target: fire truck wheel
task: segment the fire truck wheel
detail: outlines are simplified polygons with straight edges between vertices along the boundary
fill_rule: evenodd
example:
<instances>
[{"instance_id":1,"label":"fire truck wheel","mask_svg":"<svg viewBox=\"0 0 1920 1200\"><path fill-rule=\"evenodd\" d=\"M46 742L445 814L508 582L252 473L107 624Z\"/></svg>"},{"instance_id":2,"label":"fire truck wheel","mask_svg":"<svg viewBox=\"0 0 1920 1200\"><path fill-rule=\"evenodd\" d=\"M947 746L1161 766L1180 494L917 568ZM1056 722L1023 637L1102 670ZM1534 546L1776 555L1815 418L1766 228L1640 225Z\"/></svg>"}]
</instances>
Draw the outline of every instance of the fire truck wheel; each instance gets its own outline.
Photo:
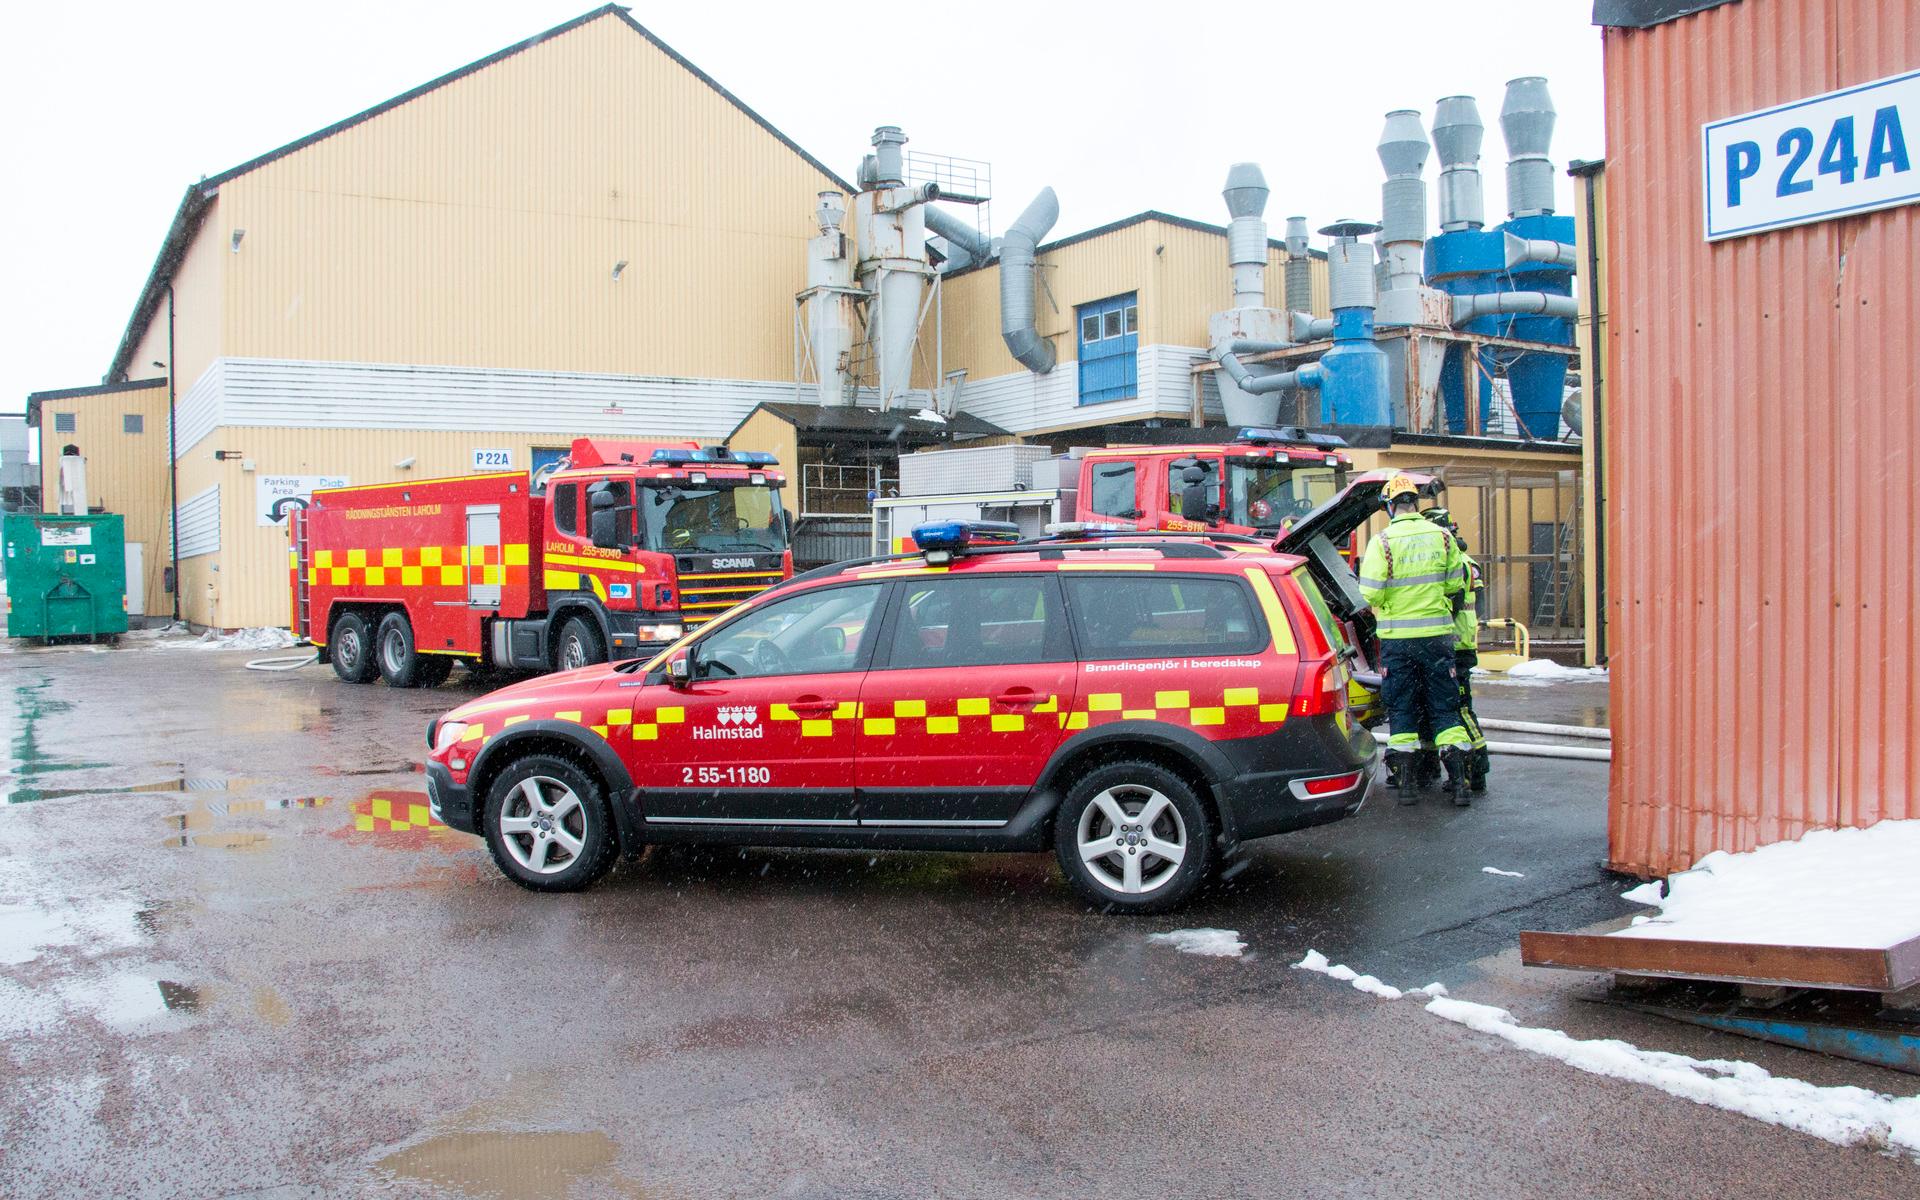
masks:
<instances>
[{"instance_id":1,"label":"fire truck wheel","mask_svg":"<svg viewBox=\"0 0 1920 1200\"><path fill-rule=\"evenodd\" d=\"M338 677L349 683L363 684L371 682L377 671L374 659L372 628L366 618L358 613L349 612L340 616L334 624L329 647L329 658Z\"/></svg>"},{"instance_id":2,"label":"fire truck wheel","mask_svg":"<svg viewBox=\"0 0 1920 1200\"><path fill-rule=\"evenodd\" d=\"M1213 846L1213 832L1208 813L1190 786L1181 777L1154 763L1127 761L1100 766L1075 781L1055 816L1056 853L1067 881L1085 898L1106 912L1155 913L1170 910L1185 900L1208 873Z\"/></svg>"},{"instance_id":3,"label":"fire truck wheel","mask_svg":"<svg viewBox=\"0 0 1920 1200\"><path fill-rule=\"evenodd\" d=\"M421 655L415 685L424 688L436 687L445 682L450 677L454 664L454 659L443 655Z\"/></svg>"},{"instance_id":4,"label":"fire truck wheel","mask_svg":"<svg viewBox=\"0 0 1920 1200\"><path fill-rule=\"evenodd\" d=\"M605 874L617 858L618 840L613 830L611 812L600 782L572 761L552 754L533 753L510 763L489 785L485 799L483 831L493 859L506 876L527 889L546 892L578 891L587 888Z\"/></svg>"},{"instance_id":5,"label":"fire truck wheel","mask_svg":"<svg viewBox=\"0 0 1920 1200\"><path fill-rule=\"evenodd\" d=\"M379 673L390 687L409 688L424 686L424 676L428 657L416 653L414 636L410 622L404 613L391 612L381 620L375 644Z\"/></svg>"},{"instance_id":6,"label":"fire truck wheel","mask_svg":"<svg viewBox=\"0 0 1920 1200\"><path fill-rule=\"evenodd\" d=\"M576 669L606 661L606 649L599 631L592 620L575 615L562 624L554 652L556 669L563 671Z\"/></svg>"}]
</instances>

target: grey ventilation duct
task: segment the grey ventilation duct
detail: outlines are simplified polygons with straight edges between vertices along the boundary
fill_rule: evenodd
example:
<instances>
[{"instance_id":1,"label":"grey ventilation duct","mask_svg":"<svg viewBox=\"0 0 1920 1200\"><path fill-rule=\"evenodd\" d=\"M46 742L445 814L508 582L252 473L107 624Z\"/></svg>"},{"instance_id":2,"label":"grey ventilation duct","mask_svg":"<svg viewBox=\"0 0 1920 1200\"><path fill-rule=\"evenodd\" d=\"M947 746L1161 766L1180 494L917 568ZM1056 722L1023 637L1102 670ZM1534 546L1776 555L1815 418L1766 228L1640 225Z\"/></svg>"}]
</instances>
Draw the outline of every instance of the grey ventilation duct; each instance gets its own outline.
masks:
<instances>
[{"instance_id":1,"label":"grey ventilation duct","mask_svg":"<svg viewBox=\"0 0 1920 1200\"><path fill-rule=\"evenodd\" d=\"M1542 315L1571 320L1578 317L1578 300L1571 296L1531 291L1511 291L1454 296L1453 300L1452 323L1457 329L1480 317L1496 315Z\"/></svg>"},{"instance_id":2,"label":"grey ventilation duct","mask_svg":"<svg viewBox=\"0 0 1920 1200\"><path fill-rule=\"evenodd\" d=\"M940 209L928 207L924 213L926 228L945 239L953 251L946 270L953 271L984 262L992 256L991 240L981 234L974 225Z\"/></svg>"},{"instance_id":3,"label":"grey ventilation duct","mask_svg":"<svg viewBox=\"0 0 1920 1200\"><path fill-rule=\"evenodd\" d=\"M1047 186L1036 196L1005 234L1001 242L1001 267L1000 284L1003 339L1013 357L1033 372L1043 374L1052 369L1057 358L1053 344L1037 333L1035 311L1035 255L1038 244L1058 219L1058 200L1052 188Z\"/></svg>"},{"instance_id":4,"label":"grey ventilation duct","mask_svg":"<svg viewBox=\"0 0 1920 1200\"><path fill-rule=\"evenodd\" d=\"M1504 236L1504 264L1509 269L1522 264L1547 264L1572 270L1578 267L1577 246L1548 239L1534 239L1522 238L1509 233Z\"/></svg>"},{"instance_id":5,"label":"grey ventilation duct","mask_svg":"<svg viewBox=\"0 0 1920 1200\"><path fill-rule=\"evenodd\" d=\"M1509 217L1521 217L1551 214L1554 210L1554 167L1548 156L1556 115L1544 77L1517 77L1508 83L1499 118L1508 152L1507 183Z\"/></svg>"},{"instance_id":6,"label":"grey ventilation duct","mask_svg":"<svg viewBox=\"0 0 1920 1200\"><path fill-rule=\"evenodd\" d=\"M1312 313L1312 274L1307 221L1304 216L1287 217L1285 243L1288 256L1284 272L1285 308L1301 313Z\"/></svg>"},{"instance_id":7,"label":"grey ventilation duct","mask_svg":"<svg viewBox=\"0 0 1920 1200\"><path fill-rule=\"evenodd\" d=\"M1448 232L1481 228L1484 224L1484 206L1478 162L1484 130L1474 99L1467 96L1450 96L1437 101L1432 128L1432 143L1440 159L1439 194L1440 229Z\"/></svg>"},{"instance_id":8,"label":"grey ventilation duct","mask_svg":"<svg viewBox=\"0 0 1920 1200\"><path fill-rule=\"evenodd\" d=\"M1426 196L1423 172L1431 145L1416 110L1396 110L1389 113L1376 151L1387 176L1382 188L1382 229L1378 238L1385 278L1376 313L1376 324L1403 326L1418 323L1420 316L1420 289L1423 282L1423 247L1427 225Z\"/></svg>"},{"instance_id":9,"label":"grey ventilation duct","mask_svg":"<svg viewBox=\"0 0 1920 1200\"><path fill-rule=\"evenodd\" d=\"M1268 253L1267 227L1262 217L1269 193L1260 168L1255 162L1231 164L1223 194L1231 219L1228 231L1229 262L1233 275L1233 308L1258 308L1266 306L1264 277Z\"/></svg>"}]
</instances>

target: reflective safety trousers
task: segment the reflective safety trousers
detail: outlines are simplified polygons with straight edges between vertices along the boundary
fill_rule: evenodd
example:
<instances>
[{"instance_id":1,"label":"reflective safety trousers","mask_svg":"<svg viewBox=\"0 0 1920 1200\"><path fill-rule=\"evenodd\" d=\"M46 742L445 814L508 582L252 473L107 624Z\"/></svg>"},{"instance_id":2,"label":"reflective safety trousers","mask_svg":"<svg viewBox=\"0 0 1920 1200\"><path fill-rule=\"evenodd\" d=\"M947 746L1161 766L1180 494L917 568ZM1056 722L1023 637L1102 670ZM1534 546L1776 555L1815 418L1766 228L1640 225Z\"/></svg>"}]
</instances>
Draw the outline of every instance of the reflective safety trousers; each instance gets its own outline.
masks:
<instances>
[{"instance_id":1,"label":"reflective safety trousers","mask_svg":"<svg viewBox=\"0 0 1920 1200\"><path fill-rule=\"evenodd\" d=\"M1440 636L1457 637L1455 597L1463 595L1467 585L1466 560L1451 533L1416 513L1397 516L1369 544L1358 575L1361 593L1376 615L1378 637L1384 640Z\"/></svg>"}]
</instances>

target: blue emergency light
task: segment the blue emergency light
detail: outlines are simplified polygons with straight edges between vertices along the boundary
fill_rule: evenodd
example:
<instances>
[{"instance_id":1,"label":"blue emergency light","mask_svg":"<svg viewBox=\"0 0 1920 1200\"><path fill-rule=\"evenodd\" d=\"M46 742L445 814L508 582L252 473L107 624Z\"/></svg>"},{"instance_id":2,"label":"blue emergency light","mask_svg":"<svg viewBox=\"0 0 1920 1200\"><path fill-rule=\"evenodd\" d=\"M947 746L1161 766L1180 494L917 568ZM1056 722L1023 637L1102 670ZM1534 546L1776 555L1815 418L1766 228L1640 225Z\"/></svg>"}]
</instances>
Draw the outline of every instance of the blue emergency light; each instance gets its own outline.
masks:
<instances>
[{"instance_id":1,"label":"blue emergency light","mask_svg":"<svg viewBox=\"0 0 1920 1200\"><path fill-rule=\"evenodd\" d=\"M1257 445L1288 443L1314 446L1320 448L1340 448L1348 446L1347 440L1337 435L1311 432L1296 426L1281 427L1241 427L1236 436L1236 441Z\"/></svg>"},{"instance_id":2,"label":"blue emergency light","mask_svg":"<svg viewBox=\"0 0 1920 1200\"><path fill-rule=\"evenodd\" d=\"M698 450L659 448L654 451L650 457L650 462L663 465L684 465L694 463L703 463L711 461L709 457L704 451Z\"/></svg>"},{"instance_id":3,"label":"blue emergency light","mask_svg":"<svg viewBox=\"0 0 1920 1200\"><path fill-rule=\"evenodd\" d=\"M753 465L766 466L778 466L778 458L770 452L733 450L729 452L732 461Z\"/></svg>"}]
</instances>

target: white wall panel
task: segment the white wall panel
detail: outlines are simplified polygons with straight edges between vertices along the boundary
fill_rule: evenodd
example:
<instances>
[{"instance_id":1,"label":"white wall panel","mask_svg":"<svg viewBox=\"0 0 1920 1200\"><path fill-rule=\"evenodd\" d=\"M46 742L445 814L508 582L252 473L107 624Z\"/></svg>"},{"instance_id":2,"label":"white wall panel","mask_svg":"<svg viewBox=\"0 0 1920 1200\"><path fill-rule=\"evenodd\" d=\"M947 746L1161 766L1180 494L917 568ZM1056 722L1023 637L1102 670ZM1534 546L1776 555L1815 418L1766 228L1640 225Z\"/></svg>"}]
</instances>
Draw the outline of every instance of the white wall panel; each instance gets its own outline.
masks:
<instances>
[{"instance_id":1,"label":"white wall panel","mask_svg":"<svg viewBox=\"0 0 1920 1200\"><path fill-rule=\"evenodd\" d=\"M179 508L179 554L182 559L219 552L221 545L220 512L220 488L218 484L181 501Z\"/></svg>"},{"instance_id":2,"label":"white wall panel","mask_svg":"<svg viewBox=\"0 0 1920 1200\"><path fill-rule=\"evenodd\" d=\"M175 398L175 420L176 424L175 455L179 458L222 423L221 408L225 392L224 377L226 360L217 359L183 392L177 392Z\"/></svg>"}]
</instances>

